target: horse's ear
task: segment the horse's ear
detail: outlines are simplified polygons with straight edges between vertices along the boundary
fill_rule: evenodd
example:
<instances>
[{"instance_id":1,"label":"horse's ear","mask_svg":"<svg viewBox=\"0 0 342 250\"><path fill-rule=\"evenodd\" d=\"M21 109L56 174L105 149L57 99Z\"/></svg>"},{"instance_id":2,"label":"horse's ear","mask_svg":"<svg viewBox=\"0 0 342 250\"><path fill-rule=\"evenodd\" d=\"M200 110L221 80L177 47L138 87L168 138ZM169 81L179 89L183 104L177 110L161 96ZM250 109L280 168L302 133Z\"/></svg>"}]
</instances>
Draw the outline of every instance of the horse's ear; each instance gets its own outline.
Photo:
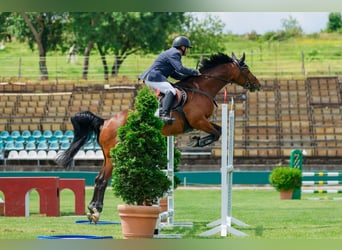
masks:
<instances>
[{"instance_id":1,"label":"horse's ear","mask_svg":"<svg viewBox=\"0 0 342 250\"><path fill-rule=\"evenodd\" d=\"M243 55L240 60L240 63L243 63L245 59L245 52L243 52Z\"/></svg>"},{"instance_id":2,"label":"horse's ear","mask_svg":"<svg viewBox=\"0 0 342 250\"><path fill-rule=\"evenodd\" d=\"M232 53L232 59L235 60L237 59L233 51Z\"/></svg>"}]
</instances>

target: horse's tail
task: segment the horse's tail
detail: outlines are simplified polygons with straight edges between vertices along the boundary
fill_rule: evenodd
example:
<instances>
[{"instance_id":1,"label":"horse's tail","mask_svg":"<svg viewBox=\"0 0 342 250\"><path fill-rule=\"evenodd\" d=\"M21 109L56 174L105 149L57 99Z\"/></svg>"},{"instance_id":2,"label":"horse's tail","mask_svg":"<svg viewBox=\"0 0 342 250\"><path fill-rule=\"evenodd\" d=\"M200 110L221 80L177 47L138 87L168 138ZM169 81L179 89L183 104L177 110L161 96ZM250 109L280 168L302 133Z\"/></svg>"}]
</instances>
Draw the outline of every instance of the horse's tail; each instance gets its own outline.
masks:
<instances>
[{"instance_id":1,"label":"horse's tail","mask_svg":"<svg viewBox=\"0 0 342 250\"><path fill-rule=\"evenodd\" d=\"M71 166L73 158L77 153L82 146L89 140L95 132L97 139L100 132L100 128L104 123L104 119L95 115L89 111L83 111L78 113L77 113L71 117L71 121L74 129L74 138L70 145L68 149L58 154L55 160L58 165L61 165L67 168Z\"/></svg>"}]
</instances>

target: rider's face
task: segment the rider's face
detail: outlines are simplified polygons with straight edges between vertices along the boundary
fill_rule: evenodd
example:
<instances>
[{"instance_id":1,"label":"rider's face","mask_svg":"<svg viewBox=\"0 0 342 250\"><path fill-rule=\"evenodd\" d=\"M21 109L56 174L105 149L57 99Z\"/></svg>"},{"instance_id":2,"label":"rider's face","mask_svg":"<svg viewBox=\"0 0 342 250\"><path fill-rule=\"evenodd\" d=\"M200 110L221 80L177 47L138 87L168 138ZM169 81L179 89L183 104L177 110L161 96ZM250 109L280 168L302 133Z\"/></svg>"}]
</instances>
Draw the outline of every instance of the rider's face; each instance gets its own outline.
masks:
<instances>
[{"instance_id":1,"label":"rider's face","mask_svg":"<svg viewBox=\"0 0 342 250\"><path fill-rule=\"evenodd\" d=\"M188 52L190 48L184 46L184 51L183 49L184 53L183 55L185 56Z\"/></svg>"}]
</instances>

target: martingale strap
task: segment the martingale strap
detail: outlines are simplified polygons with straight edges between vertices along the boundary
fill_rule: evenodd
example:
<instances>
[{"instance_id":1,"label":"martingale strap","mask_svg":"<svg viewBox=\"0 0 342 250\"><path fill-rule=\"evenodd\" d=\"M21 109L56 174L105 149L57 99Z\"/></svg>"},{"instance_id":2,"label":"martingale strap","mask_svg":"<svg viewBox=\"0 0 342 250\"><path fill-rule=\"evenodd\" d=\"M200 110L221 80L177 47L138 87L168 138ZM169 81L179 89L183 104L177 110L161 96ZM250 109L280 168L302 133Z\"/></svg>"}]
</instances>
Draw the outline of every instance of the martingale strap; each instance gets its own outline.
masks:
<instances>
[{"instance_id":1,"label":"martingale strap","mask_svg":"<svg viewBox=\"0 0 342 250\"><path fill-rule=\"evenodd\" d=\"M183 89L198 93L202 94L208 97L212 100L216 107L218 107L217 103L214 97L210 94L206 92L199 89L191 88L182 87Z\"/></svg>"}]
</instances>

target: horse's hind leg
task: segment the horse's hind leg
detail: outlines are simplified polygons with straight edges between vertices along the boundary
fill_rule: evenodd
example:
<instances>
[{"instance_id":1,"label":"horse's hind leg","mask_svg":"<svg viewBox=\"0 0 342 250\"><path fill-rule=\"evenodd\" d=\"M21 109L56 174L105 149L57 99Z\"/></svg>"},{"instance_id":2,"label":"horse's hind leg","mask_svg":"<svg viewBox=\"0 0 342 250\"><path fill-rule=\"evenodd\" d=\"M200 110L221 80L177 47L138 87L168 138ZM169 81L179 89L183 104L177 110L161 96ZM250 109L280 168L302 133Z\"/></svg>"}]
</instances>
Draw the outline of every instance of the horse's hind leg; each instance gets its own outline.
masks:
<instances>
[{"instance_id":1,"label":"horse's hind leg","mask_svg":"<svg viewBox=\"0 0 342 250\"><path fill-rule=\"evenodd\" d=\"M103 202L104 194L107 184L106 180L105 180L103 171L101 170L98 175L95 179L95 185L92 199L88 206L88 210L92 213L94 212L94 208L96 208L98 212L102 212L103 206Z\"/></svg>"},{"instance_id":2,"label":"horse's hind leg","mask_svg":"<svg viewBox=\"0 0 342 250\"><path fill-rule=\"evenodd\" d=\"M95 180L95 185L92 199L88 206L90 213L93 213L94 208L96 208L99 213L101 213L103 208L103 202L106 189L108 182L111 177L111 175L113 167L111 162L109 158L105 158L104 164L102 168L97 176Z\"/></svg>"}]
</instances>

